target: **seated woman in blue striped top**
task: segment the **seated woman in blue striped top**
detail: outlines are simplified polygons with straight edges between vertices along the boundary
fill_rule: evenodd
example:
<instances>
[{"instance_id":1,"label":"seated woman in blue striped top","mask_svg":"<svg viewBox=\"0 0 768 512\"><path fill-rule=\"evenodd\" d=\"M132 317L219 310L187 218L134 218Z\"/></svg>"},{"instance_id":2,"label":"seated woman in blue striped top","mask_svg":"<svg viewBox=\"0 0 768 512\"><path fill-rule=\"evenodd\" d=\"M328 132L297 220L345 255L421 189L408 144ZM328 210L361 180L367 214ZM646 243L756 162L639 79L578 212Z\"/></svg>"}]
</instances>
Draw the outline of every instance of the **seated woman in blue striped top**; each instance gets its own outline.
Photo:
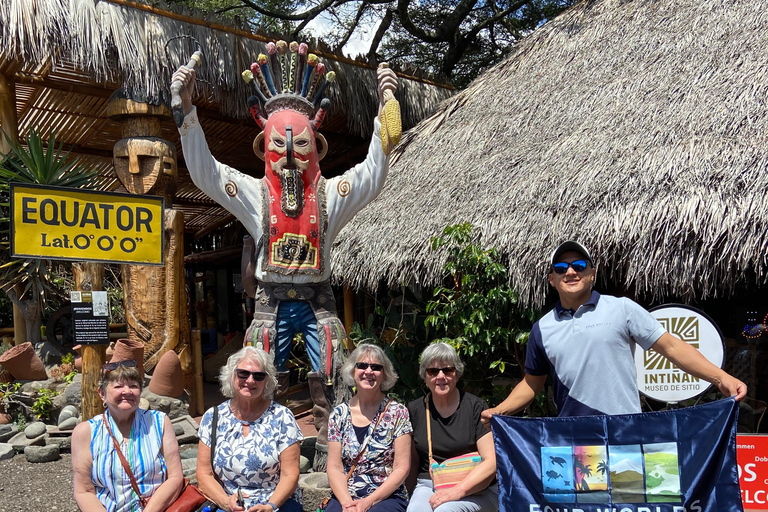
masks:
<instances>
[{"instance_id":1,"label":"seated woman in blue striped top","mask_svg":"<svg viewBox=\"0 0 768 512\"><path fill-rule=\"evenodd\" d=\"M178 446L171 422L163 412L138 409L143 380L134 360L104 364L99 386L99 393L106 407L105 413L79 424L73 432L71 449L74 475L74 495L79 508L84 511L128 512L139 511L150 512L163 511L176 499L183 485L183 476ZM130 478L135 479L139 497ZM141 504L144 500L149 500L144 508ZM132 475L125 470L126 462Z\"/></svg>"}]
</instances>

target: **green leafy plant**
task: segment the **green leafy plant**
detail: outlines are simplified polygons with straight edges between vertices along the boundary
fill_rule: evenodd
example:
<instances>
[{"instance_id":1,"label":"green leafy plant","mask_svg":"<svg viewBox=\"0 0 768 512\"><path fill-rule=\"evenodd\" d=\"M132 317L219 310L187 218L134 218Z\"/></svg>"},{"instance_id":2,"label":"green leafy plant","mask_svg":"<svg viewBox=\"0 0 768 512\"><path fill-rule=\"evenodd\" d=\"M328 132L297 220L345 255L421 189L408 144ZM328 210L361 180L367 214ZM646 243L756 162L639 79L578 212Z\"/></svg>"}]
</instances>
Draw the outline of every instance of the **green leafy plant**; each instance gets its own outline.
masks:
<instances>
[{"instance_id":1,"label":"green leafy plant","mask_svg":"<svg viewBox=\"0 0 768 512\"><path fill-rule=\"evenodd\" d=\"M444 285L435 288L433 297L426 305L426 324L436 330L437 337L435 341L443 341L453 346L466 365L462 380L476 394L490 400L500 392L493 388L492 378L499 376L522 377L525 348L536 311L521 308L518 304L518 294L508 285L508 271L496 249L481 247L478 242L479 235L469 222L446 227L441 235L432 239L432 251L448 250L448 257L443 269L445 273ZM512 366L516 372L510 372Z\"/></svg>"},{"instance_id":2,"label":"green leafy plant","mask_svg":"<svg viewBox=\"0 0 768 512\"><path fill-rule=\"evenodd\" d=\"M59 392L46 388L38 390L36 399L32 404L31 408L38 420L45 420L50 418L50 414L52 407L52 400Z\"/></svg>"},{"instance_id":3,"label":"green leafy plant","mask_svg":"<svg viewBox=\"0 0 768 512\"><path fill-rule=\"evenodd\" d=\"M75 359L75 354L73 353L68 353L62 356L62 366L70 364L70 365L74 365Z\"/></svg>"}]
</instances>

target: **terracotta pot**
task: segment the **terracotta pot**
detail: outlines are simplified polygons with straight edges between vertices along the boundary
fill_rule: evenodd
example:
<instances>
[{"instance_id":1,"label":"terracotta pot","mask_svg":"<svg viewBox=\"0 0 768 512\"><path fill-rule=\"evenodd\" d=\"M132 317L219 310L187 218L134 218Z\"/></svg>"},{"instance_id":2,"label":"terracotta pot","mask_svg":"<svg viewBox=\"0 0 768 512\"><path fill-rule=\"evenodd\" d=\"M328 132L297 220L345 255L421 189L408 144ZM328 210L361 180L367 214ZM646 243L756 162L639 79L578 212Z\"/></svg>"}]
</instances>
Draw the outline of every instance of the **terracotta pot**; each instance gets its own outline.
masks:
<instances>
[{"instance_id":1,"label":"terracotta pot","mask_svg":"<svg viewBox=\"0 0 768 512\"><path fill-rule=\"evenodd\" d=\"M169 350L161 357L156 366L149 384L149 390L158 395L176 398L183 394L184 390L184 382L182 369L180 360L177 354L173 351Z\"/></svg>"},{"instance_id":2,"label":"terracotta pot","mask_svg":"<svg viewBox=\"0 0 768 512\"><path fill-rule=\"evenodd\" d=\"M144 374L144 345L142 342L129 339L120 339L115 343L114 352L109 362L117 362L131 359L136 361L139 373L143 378Z\"/></svg>"},{"instance_id":3,"label":"terracotta pot","mask_svg":"<svg viewBox=\"0 0 768 512\"><path fill-rule=\"evenodd\" d=\"M0 367L0 384L13 382L12 381L14 380L12 375L3 367Z\"/></svg>"},{"instance_id":4,"label":"terracotta pot","mask_svg":"<svg viewBox=\"0 0 768 512\"><path fill-rule=\"evenodd\" d=\"M0 364L17 380L44 380L48 379L43 362L37 355L31 343L28 342L15 346L0 355Z\"/></svg>"}]
</instances>

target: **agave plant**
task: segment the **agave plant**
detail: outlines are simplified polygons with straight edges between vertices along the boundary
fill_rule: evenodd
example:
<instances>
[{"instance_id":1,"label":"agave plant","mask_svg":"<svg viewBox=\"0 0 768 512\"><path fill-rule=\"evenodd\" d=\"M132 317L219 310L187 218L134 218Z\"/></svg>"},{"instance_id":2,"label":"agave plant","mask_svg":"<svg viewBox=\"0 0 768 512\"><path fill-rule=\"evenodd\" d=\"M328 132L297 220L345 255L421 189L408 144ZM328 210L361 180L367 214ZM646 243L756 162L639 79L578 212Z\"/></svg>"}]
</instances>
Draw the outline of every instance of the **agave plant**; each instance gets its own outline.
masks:
<instances>
[{"instance_id":1,"label":"agave plant","mask_svg":"<svg viewBox=\"0 0 768 512\"><path fill-rule=\"evenodd\" d=\"M16 259L10 257L9 219L7 215L10 211L9 194L11 183L35 184L79 188L88 188L96 176L95 171L81 167L77 159L69 157L69 153L62 150L63 144L56 145L55 134L51 133L46 146L42 136L36 130L31 129L23 144L14 142L5 136L12 149L0 163L0 287L20 310L26 322L27 340L35 344L41 343L42 314L47 298L60 293L53 281L50 271L50 261L39 259Z\"/></svg>"}]
</instances>

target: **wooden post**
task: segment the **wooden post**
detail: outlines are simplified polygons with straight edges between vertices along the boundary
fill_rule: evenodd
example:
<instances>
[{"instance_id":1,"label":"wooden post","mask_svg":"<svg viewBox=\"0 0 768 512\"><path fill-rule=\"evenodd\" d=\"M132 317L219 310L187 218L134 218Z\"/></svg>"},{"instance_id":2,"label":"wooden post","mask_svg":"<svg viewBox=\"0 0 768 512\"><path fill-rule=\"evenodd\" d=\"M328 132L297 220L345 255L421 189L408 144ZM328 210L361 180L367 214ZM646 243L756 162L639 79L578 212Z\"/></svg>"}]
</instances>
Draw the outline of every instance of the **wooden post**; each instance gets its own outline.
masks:
<instances>
[{"instance_id":1,"label":"wooden post","mask_svg":"<svg viewBox=\"0 0 768 512\"><path fill-rule=\"evenodd\" d=\"M197 413L202 415L205 411L204 399L203 378L202 347L201 349L201 332L198 328L191 330L191 343L194 371L194 381L196 392L193 396Z\"/></svg>"},{"instance_id":2,"label":"wooden post","mask_svg":"<svg viewBox=\"0 0 768 512\"><path fill-rule=\"evenodd\" d=\"M2 74L0 74L0 130L3 134L0 134L0 152L3 156L10 151L10 147L7 142L5 136L6 135L14 142L18 141L18 123L16 109L16 96L15 83Z\"/></svg>"},{"instance_id":3,"label":"wooden post","mask_svg":"<svg viewBox=\"0 0 768 512\"><path fill-rule=\"evenodd\" d=\"M0 73L0 156L3 156L10 152L11 147L6 140L6 136L14 142L18 142L18 123L16 109L16 97L15 82L4 75ZM13 315L15 343L18 345L27 341L26 330L26 323L21 312L15 304L13 306ZM17 286L16 291L20 298L23 291L23 285Z\"/></svg>"},{"instance_id":4,"label":"wooden post","mask_svg":"<svg viewBox=\"0 0 768 512\"><path fill-rule=\"evenodd\" d=\"M101 399L98 393L98 383L102 365L106 362L106 345L83 345L82 350L82 370L83 374L81 396L81 414L84 421L102 413L104 409ZM85 262L73 264L73 275L76 289L82 291L104 291L104 265L99 263Z\"/></svg>"},{"instance_id":5,"label":"wooden post","mask_svg":"<svg viewBox=\"0 0 768 512\"><path fill-rule=\"evenodd\" d=\"M347 335L346 342L348 350L353 350L354 346L351 341L348 335L354 322L354 314L355 292L351 287L344 285L343 289L344 303L344 325Z\"/></svg>"}]
</instances>

